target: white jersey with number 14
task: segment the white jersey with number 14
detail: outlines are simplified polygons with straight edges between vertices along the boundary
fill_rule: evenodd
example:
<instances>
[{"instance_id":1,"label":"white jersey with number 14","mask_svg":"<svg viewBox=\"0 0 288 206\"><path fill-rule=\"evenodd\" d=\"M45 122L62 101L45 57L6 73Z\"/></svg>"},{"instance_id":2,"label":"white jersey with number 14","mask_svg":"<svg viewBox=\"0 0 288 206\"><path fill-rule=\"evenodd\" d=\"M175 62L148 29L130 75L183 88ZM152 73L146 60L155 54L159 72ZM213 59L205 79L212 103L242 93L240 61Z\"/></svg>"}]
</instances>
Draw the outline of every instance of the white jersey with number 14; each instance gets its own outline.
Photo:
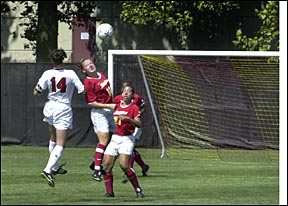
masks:
<instances>
[{"instance_id":1,"label":"white jersey with number 14","mask_svg":"<svg viewBox=\"0 0 288 206\"><path fill-rule=\"evenodd\" d=\"M84 87L82 83L77 75L73 70L63 69L52 69L45 71L39 80L36 88L40 92L44 91L44 90L48 89L48 97L47 95L48 100L51 100L57 102L66 104L71 105L71 101L73 94L75 86L76 87L78 91L78 93L82 93L84 91Z\"/></svg>"}]
</instances>

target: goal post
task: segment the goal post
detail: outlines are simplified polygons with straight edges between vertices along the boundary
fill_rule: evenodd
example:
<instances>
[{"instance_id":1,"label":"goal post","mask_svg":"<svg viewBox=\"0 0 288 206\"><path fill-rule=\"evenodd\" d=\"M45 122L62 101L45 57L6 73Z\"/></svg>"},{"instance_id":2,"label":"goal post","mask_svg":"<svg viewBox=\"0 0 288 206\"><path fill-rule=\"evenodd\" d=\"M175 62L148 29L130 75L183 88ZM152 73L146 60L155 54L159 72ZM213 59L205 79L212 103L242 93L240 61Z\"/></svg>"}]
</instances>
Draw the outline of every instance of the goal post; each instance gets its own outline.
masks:
<instances>
[{"instance_id":1,"label":"goal post","mask_svg":"<svg viewBox=\"0 0 288 206\"><path fill-rule=\"evenodd\" d=\"M263 51L198 51L176 50L108 50L108 76L114 96L121 82L131 78L146 91L154 122L161 147L161 159L165 156L167 147L182 148L187 149L189 157L191 149L217 149L219 159L231 159L231 153L226 154L226 149L244 148L248 150L279 149L279 105L279 62L268 63L267 59L281 56L279 52ZM266 153L260 158L271 159ZM141 74L142 78L138 79Z\"/></svg>"}]
</instances>

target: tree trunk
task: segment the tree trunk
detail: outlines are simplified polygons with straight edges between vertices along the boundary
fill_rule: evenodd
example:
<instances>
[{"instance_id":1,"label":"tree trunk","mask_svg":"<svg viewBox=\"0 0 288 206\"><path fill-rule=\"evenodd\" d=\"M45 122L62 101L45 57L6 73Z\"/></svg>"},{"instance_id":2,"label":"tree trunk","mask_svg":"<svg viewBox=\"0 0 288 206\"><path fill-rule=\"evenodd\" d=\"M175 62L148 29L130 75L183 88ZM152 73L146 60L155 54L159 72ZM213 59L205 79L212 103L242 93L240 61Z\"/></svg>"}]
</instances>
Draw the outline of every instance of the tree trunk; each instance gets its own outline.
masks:
<instances>
[{"instance_id":1,"label":"tree trunk","mask_svg":"<svg viewBox=\"0 0 288 206\"><path fill-rule=\"evenodd\" d=\"M39 1L38 6L38 21L37 36L36 57L36 62L50 62L50 57L49 59L50 52L58 47L58 28L57 7L57 1Z\"/></svg>"}]
</instances>

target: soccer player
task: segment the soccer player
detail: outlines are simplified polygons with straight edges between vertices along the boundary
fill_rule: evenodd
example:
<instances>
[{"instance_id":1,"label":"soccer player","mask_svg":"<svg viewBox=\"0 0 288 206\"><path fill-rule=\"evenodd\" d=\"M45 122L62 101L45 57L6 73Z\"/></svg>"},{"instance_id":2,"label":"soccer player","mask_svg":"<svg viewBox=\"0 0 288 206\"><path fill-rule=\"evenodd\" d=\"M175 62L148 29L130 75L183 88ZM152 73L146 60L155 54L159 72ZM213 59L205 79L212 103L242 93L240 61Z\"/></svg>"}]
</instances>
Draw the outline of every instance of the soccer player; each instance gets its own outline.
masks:
<instances>
[{"instance_id":1,"label":"soccer player","mask_svg":"<svg viewBox=\"0 0 288 206\"><path fill-rule=\"evenodd\" d=\"M104 173L104 181L106 190L105 197L114 197L113 180L113 174L112 170L114 166L116 160L119 156L119 163L122 170L130 181L135 191L138 198L143 198L144 195L140 186L134 169L130 167L129 162L130 157L133 151L135 144L135 137L133 134L136 127L140 128L142 124L140 117L140 110L136 104L132 103L132 99L134 95L134 90L132 86L125 86L122 93L123 97L123 101L117 104L117 108L114 112L114 119L116 123L116 130L113 134L111 140L106 149L104 153L104 165L103 169Z\"/></svg>"},{"instance_id":2,"label":"soccer player","mask_svg":"<svg viewBox=\"0 0 288 206\"><path fill-rule=\"evenodd\" d=\"M83 58L78 66L82 73L86 75L86 77L84 81L84 85L86 93L86 100L87 104L92 108L90 113L92 122L94 127L94 131L98 138L98 143L95 150L94 155L94 168L92 167L93 171L92 178L97 181L102 181L101 175L102 167L102 161L106 147L110 141L112 135L116 128L114 120L113 112L116 106L117 105L112 103L112 92L109 81L106 77L103 72L98 72L95 65L90 58Z\"/></svg>"},{"instance_id":3,"label":"soccer player","mask_svg":"<svg viewBox=\"0 0 288 206\"><path fill-rule=\"evenodd\" d=\"M54 67L44 72L38 81L34 89L34 95L37 96L43 91L47 89L48 91L47 101L43 109L44 118L43 121L48 123L50 135L50 140L56 140L55 144L52 146L49 145L50 156L47 164L43 171L42 170L41 176L47 180L50 187L55 187L55 180L52 174L52 167L54 167L56 172L59 170L58 161L61 157L64 150L65 144L67 140L67 133L68 129L72 129L73 117L73 112L71 106L71 102L73 94L74 88L76 87L79 93L84 93L84 86L75 72L74 70L66 69L62 66L64 58L67 58L66 52L62 49L56 49L51 52L50 58L54 65Z\"/></svg>"},{"instance_id":4,"label":"soccer player","mask_svg":"<svg viewBox=\"0 0 288 206\"><path fill-rule=\"evenodd\" d=\"M147 176L147 173L149 169L149 165L144 162L142 158L140 153L134 148L134 149L129 162L131 168L133 168L134 164L134 160L142 169L142 174L143 176ZM139 107L141 117L145 110L145 102L139 94L135 93L134 94L133 98L131 101ZM135 132L132 134L136 137L135 138L136 141L140 139L142 132L142 128L135 127ZM114 98L113 102L117 104L123 101L123 93L121 93ZM127 81L126 81L122 83L121 92L123 92L123 88L127 86L132 86L131 82ZM127 182L127 180L124 180L123 183Z\"/></svg>"},{"instance_id":5,"label":"soccer player","mask_svg":"<svg viewBox=\"0 0 288 206\"><path fill-rule=\"evenodd\" d=\"M133 152L131 155L129 163L131 168L133 168L134 162L135 161L142 169L142 174L143 176L147 176L147 173L149 169L149 165L144 162L140 153L134 148ZM140 111L140 115L142 115L144 113L145 109L145 103L144 99L142 99L140 95L136 93L135 92L133 98L131 101L138 106ZM132 86L131 82L127 81L126 81L122 83L121 92L122 93L118 95L114 97L113 102L113 103L117 104L123 101L123 90L125 86ZM133 134L135 137L136 142L141 136L142 132L142 128L135 127L135 131ZM92 162L89 169L94 170L94 162ZM125 183L129 180L126 179L121 182Z\"/></svg>"}]
</instances>

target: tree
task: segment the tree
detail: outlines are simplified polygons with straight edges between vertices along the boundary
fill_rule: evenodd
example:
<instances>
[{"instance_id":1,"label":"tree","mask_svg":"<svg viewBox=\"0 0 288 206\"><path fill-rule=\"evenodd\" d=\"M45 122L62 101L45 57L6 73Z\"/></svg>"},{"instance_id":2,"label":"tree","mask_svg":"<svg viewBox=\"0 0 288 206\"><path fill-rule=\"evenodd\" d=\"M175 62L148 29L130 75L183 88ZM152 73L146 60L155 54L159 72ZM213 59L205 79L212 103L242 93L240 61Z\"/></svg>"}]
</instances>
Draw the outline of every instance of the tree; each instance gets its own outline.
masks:
<instances>
[{"instance_id":1,"label":"tree","mask_svg":"<svg viewBox=\"0 0 288 206\"><path fill-rule=\"evenodd\" d=\"M172 29L172 31L176 32L181 36L187 36L195 34L195 32L202 31L210 39L218 38L223 29L222 25L219 26L222 22L228 19L232 12L239 8L239 3L231 1L124 1L122 5L122 10L120 16L122 20L133 24L162 26L169 25ZM199 36L204 36L200 34Z\"/></svg>"},{"instance_id":2,"label":"tree","mask_svg":"<svg viewBox=\"0 0 288 206\"><path fill-rule=\"evenodd\" d=\"M201 30L208 34L209 39L217 38L220 35L223 28L219 27L221 21L228 18L235 18L232 14L240 10L241 11L242 5L247 4L247 2L227 1L128 1L122 3L122 9L120 17L122 20L130 23L146 25L150 23L161 25L170 24L175 31L180 33L183 32L188 36L190 31ZM247 37L241 28L237 29L235 40L232 43L238 48L242 50L275 50L279 49L279 2L275 1L258 1L265 6L262 10L254 9L262 24L259 30L254 29L255 33L251 37ZM242 24L240 20L237 24ZM197 27L198 28L193 30L193 27ZM244 7L243 10L248 8Z\"/></svg>"},{"instance_id":3,"label":"tree","mask_svg":"<svg viewBox=\"0 0 288 206\"><path fill-rule=\"evenodd\" d=\"M192 35L198 32L198 36L203 38L198 40L200 41L206 38L212 41L207 44L212 44L214 39L221 38L227 41L224 30L230 27L228 33L235 28L236 36L233 43L236 47L245 50L275 50L279 49L279 2L275 1L263 1L264 9L255 11L263 25L249 37L244 34L245 32L239 19L235 19L233 15L241 10L242 1L120 1L116 3L122 4L122 9L119 17L124 21L132 24L136 24L162 26L168 25L182 37ZM49 61L48 57L51 50L58 47L57 41L58 37L58 21L68 23L70 30L73 24L85 25L81 23L83 18L88 18L93 21L96 17L92 17L95 12L95 8L99 6L99 2L95 1L20 1L16 2L12 1L9 4L21 3L25 8L20 17L27 20L25 23L21 23L20 26L24 27L24 32L21 37L29 40L29 44L25 44L25 48L32 48L35 52L37 62L45 61ZM1 18L5 18L6 14L16 7L9 8L7 1L1 1ZM240 28L236 28L238 24L240 24ZM13 31L11 35L17 35ZM77 18L78 22L72 21ZM183 38L184 44L187 39ZM261 3L261 1L255 3Z\"/></svg>"},{"instance_id":4,"label":"tree","mask_svg":"<svg viewBox=\"0 0 288 206\"><path fill-rule=\"evenodd\" d=\"M41 3L38 3L38 21L36 34L36 55L37 53L36 60L37 62L44 61L46 61L53 48L58 48L58 28L57 7L58 6L57 2L51 1L41 1Z\"/></svg>"},{"instance_id":5,"label":"tree","mask_svg":"<svg viewBox=\"0 0 288 206\"><path fill-rule=\"evenodd\" d=\"M155 25L171 24L176 31L180 31L187 30L193 25L194 21L197 21L197 17L200 13L209 12L211 17L211 12L219 16L223 15L227 12L231 11L235 8L238 8L238 4L231 1L128 1L124 1L122 5L122 10L120 16L120 18L124 21L135 24L141 24L146 25L150 22L157 24Z\"/></svg>"},{"instance_id":6,"label":"tree","mask_svg":"<svg viewBox=\"0 0 288 206\"><path fill-rule=\"evenodd\" d=\"M236 38L233 42L238 48L249 51L267 51L272 50L274 51L279 50L279 1L267 1L264 6L262 10L255 9L255 12L262 23L259 29L251 37L247 37L240 26L236 33Z\"/></svg>"},{"instance_id":7,"label":"tree","mask_svg":"<svg viewBox=\"0 0 288 206\"><path fill-rule=\"evenodd\" d=\"M49 56L50 53L53 49L58 48L58 21L68 23L70 30L73 24L77 24L78 26L85 25L82 23L82 19L87 17L92 20L95 18L91 17L94 11L98 4L94 1L26 1L10 2L9 6L6 1L1 1L1 18L5 16L11 9L15 10L16 6L13 6L13 2L15 5L19 3L23 5L24 9L21 13L20 19L25 19L25 23L19 23L19 27L20 26L24 27L24 33L19 35L23 38L29 40L29 44L24 45L25 48L31 48L35 51L36 59L37 62L45 62L50 61ZM77 22L73 21L76 17L78 20Z\"/></svg>"}]
</instances>

